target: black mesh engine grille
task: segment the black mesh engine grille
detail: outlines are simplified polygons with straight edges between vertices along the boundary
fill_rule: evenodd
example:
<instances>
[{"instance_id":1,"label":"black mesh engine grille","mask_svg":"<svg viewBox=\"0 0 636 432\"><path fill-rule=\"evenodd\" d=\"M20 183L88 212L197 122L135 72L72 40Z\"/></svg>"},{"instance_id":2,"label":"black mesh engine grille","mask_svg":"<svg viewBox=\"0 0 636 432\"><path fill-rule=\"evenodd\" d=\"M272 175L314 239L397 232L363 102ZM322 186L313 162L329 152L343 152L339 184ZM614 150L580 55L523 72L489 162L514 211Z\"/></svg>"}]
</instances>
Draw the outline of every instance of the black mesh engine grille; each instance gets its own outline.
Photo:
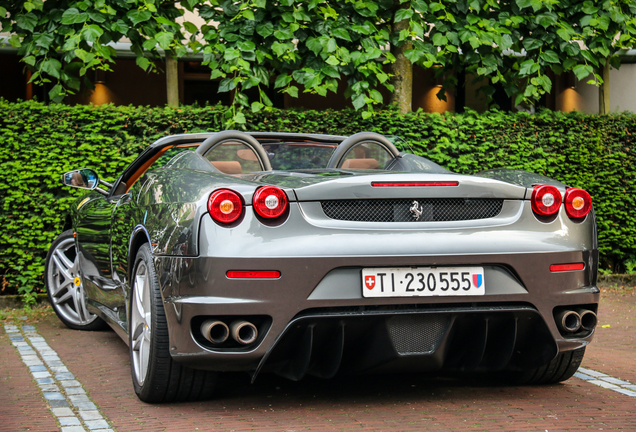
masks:
<instances>
[{"instance_id":1,"label":"black mesh engine grille","mask_svg":"<svg viewBox=\"0 0 636 432\"><path fill-rule=\"evenodd\" d=\"M437 348L448 328L450 320L448 315L411 315L395 316L389 319L387 323L390 337L395 348L398 353L403 355L408 354L422 354L434 352Z\"/></svg>"},{"instance_id":2,"label":"black mesh engine grille","mask_svg":"<svg viewBox=\"0 0 636 432\"><path fill-rule=\"evenodd\" d=\"M475 199L453 198L438 198L434 199L383 199L361 200L340 200L322 201L321 206L327 217L338 220L370 222L386 222L459 221L491 218L497 216L501 211L503 204L503 199Z\"/></svg>"}]
</instances>

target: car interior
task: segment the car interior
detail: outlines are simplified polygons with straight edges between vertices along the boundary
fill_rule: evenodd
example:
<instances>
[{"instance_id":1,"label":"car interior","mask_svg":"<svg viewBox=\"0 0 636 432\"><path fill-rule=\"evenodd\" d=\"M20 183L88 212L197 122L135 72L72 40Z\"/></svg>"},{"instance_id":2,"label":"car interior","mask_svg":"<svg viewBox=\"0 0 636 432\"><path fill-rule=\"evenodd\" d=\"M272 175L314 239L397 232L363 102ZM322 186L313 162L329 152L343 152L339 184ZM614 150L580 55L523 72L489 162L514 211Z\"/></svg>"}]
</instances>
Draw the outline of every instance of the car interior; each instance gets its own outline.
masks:
<instances>
[{"instance_id":1,"label":"car interior","mask_svg":"<svg viewBox=\"0 0 636 432\"><path fill-rule=\"evenodd\" d=\"M305 170L326 169L340 143L339 141L323 142L306 139L291 140L272 137L255 137L267 156L273 170ZM215 169L225 174L234 175L262 171L263 165L253 145L236 138L228 138L216 143L204 152L203 157L211 163ZM127 193L139 178L150 168L156 169L162 167L178 154L184 151L193 151L203 144L199 139L195 142L188 142L185 137L181 143L168 144L147 150L146 158L140 158L139 163L130 165L131 170L123 175L119 182L115 185L116 189L112 195ZM394 169L394 156L380 143L369 140L365 140L347 150L335 167L344 170L375 170Z\"/></svg>"}]
</instances>

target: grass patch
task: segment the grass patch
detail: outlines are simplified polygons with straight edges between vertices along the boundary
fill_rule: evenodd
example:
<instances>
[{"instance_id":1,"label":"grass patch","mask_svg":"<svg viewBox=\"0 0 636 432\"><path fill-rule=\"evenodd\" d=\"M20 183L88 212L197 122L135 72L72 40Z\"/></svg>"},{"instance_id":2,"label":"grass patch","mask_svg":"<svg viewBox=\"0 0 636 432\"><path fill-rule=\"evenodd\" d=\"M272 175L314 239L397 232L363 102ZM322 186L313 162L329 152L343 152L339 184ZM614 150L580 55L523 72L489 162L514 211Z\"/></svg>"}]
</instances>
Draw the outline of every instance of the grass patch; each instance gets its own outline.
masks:
<instances>
[{"instance_id":1,"label":"grass patch","mask_svg":"<svg viewBox=\"0 0 636 432\"><path fill-rule=\"evenodd\" d=\"M636 286L631 286L627 285L627 286L615 284L611 285L600 287L601 293L607 293L623 295L636 295Z\"/></svg>"},{"instance_id":2,"label":"grass patch","mask_svg":"<svg viewBox=\"0 0 636 432\"><path fill-rule=\"evenodd\" d=\"M0 309L0 322L5 323L10 323L18 321L33 323L36 323L54 314L53 308L49 305L40 305L33 307L9 308Z\"/></svg>"}]
</instances>

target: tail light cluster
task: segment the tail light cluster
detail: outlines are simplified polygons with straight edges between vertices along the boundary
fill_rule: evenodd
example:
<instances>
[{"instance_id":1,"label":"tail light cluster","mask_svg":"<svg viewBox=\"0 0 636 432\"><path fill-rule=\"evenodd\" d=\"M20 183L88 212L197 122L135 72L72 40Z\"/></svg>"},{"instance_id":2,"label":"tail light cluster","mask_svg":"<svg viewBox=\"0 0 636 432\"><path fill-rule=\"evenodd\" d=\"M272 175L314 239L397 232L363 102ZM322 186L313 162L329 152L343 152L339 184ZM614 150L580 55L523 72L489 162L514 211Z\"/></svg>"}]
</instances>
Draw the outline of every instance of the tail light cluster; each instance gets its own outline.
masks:
<instances>
[{"instance_id":1,"label":"tail light cluster","mask_svg":"<svg viewBox=\"0 0 636 432\"><path fill-rule=\"evenodd\" d=\"M556 214L559 210L562 203L564 203L566 212L570 218L577 219L585 217L590 211L592 207L592 200L590 195L585 190L574 188L567 189L564 198L556 187L549 185L538 185L534 187L531 199L531 205L534 213L540 216L551 216Z\"/></svg>"},{"instance_id":2,"label":"tail light cluster","mask_svg":"<svg viewBox=\"0 0 636 432\"><path fill-rule=\"evenodd\" d=\"M565 208L568 215L572 218L581 218L586 216L590 211L592 207L592 200L590 194L584 190L571 188L567 190L565 196Z\"/></svg>"},{"instance_id":3,"label":"tail light cluster","mask_svg":"<svg viewBox=\"0 0 636 432\"><path fill-rule=\"evenodd\" d=\"M275 219L282 215L287 210L287 197L284 191L276 187L270 186L266 186L258 189L254 195L253 204L255 212L260 216L267 219Z\"/></svg>"},{"instance_id":4,"label":"tail light cluster","mask_svg":"<svg viewBox=\"0 0 636 432\"><path fill-rule=\"evenodd\" d=\"M245 206L241 195L229 189L218 189L211 194L208 201L208 209L211 216L215 221L221 224L230 224L238 220L243 214ZM272 221L284 215L288 208L287 194L279 188L271 186L265 186L256 190L253 199L253 206L254 210L258 216L267 220Z\"/></svg>"},{"instance_id":5,"label":"tail light cluster","mask_svg":"<svg viewBox=\"0 0 636 432\"><path fill-rule=\"evenodd\" d=\"M213 192L210 196L208 202L208 210L213 219L221 223L228 224L234 222L242 215L244 207L242 197L234 191L227 189L221 189Z\"/></svg>"}]
</instances>

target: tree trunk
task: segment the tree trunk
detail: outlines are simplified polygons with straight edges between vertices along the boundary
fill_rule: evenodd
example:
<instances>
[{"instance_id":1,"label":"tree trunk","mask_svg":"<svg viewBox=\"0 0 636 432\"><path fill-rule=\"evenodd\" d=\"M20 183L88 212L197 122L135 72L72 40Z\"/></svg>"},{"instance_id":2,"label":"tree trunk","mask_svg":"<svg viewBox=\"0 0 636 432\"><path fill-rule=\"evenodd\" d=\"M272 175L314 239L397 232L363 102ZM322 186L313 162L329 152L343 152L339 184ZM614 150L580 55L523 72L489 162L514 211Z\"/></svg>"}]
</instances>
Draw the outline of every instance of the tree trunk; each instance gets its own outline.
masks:
<instances>
[{"instance_id":1,"label":"tree trunk","mask_svg":"<svg viewBox=\"0 0 636 432\"><path fill-rule=\"evenodd\" d=\"M176 58L172 52L166 51L166 73L167 95L167 105L173 107L179 107L179 91L178 68L178 64Z\"/></svg>"},{"instance_id":2,"label":"tree trunk","mask_svg":"<svg viewBox=\"0 0 636 432\"><path fill-rule=\"evenodd\" d=\"M603 65L602 74L603 84L599 88L599 114L610 114L610 70L609 59L607 59L604 66Z\"/></svg>"},{"instance_id":3,"label":"tree trunk","mask_svg":"<svg viewBox=\"0 0 636 432\"><path fill-rule=\"evenodd\" d=\"M404 52L412 48L412 42L406 42L400 46L391 46L391 53L395 56L396 60L391 67L393 76L390 80L394 87L394 92L391 94L390 103L394 105L398 106L400 113L412 112L412 100L413 66L411 62L405 57ZM404 20L393 24L392 32L397 34L404 29L409 27L409 20ZM395 4L399 7L399 0L395 0Z\"/></svg>"}]
</instances>

